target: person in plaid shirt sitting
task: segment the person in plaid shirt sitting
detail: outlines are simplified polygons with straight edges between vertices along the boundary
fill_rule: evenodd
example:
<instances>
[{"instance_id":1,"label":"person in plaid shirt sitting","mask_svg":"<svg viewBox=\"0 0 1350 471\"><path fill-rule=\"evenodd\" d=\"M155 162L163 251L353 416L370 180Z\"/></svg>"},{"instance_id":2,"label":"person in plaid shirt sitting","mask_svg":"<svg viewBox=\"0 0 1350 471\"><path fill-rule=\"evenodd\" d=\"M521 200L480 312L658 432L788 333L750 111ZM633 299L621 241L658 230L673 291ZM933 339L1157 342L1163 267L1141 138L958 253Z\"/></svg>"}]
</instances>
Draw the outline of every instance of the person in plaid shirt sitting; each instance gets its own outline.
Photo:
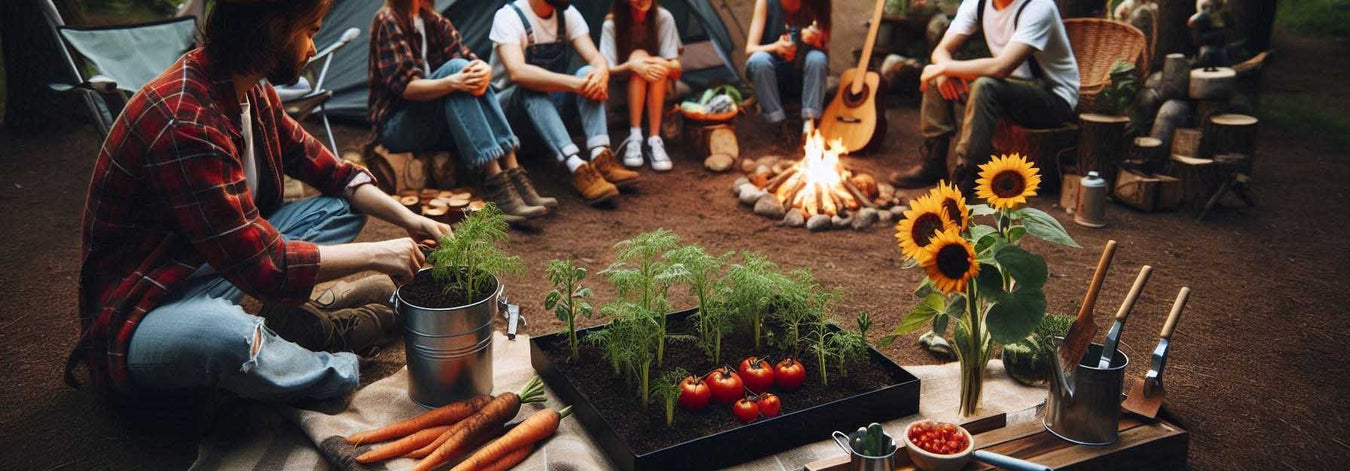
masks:
<instances>
[{"instance_id":1,"label":"person in plaid shirt sitting","mask_svg":"<svg viewBox=\"0 0 1350 471\"><path fill-rule=\"evenodd\" d=\"M385 274L397 281L409 280L425 261L416 240L436 241L452 232L449 226L412 213L376 188L368 171L338 159L285 113L271 83L295 83L305 62L316 53L313 39L332 0L218 0L203 27L200 48L192 50L131 98L111 130L97 158L84 212L79 290L80 341L67 366L66 380L75 386L73 368L83 362L99 389L130 395L225 390L243 398L295 402L341 398L358 386L358 355L391 338L399 324L387 306L366 303L393 290ZM352 243L369 215L403 227L410 237L378 242ZM364 282L312 296L316 283L369 270L380 272L384 282ZM324 195L283 205L283 173L319 189ZM264 301L264 318L246 313L239 305L245 293Z\"/></svg>"},{"instance_id":2,"label":"person in plaid shirt sitting","mask_svg":"<svg viewBox=\"0 0 1350 471\"><path fill-rule=\"evenodd\" d=\"M393 152L455 149L467 166L484 172L483 195L502 209L507 218L518 221L542 216L558 205L558 199L540 196L516 157L519 142L490 87L492 70L461 42L460 34L450 21L436 11L431 0L387 0L372 21L369 62L369 115L380 143Z\"/></svg>"}]
</instances>

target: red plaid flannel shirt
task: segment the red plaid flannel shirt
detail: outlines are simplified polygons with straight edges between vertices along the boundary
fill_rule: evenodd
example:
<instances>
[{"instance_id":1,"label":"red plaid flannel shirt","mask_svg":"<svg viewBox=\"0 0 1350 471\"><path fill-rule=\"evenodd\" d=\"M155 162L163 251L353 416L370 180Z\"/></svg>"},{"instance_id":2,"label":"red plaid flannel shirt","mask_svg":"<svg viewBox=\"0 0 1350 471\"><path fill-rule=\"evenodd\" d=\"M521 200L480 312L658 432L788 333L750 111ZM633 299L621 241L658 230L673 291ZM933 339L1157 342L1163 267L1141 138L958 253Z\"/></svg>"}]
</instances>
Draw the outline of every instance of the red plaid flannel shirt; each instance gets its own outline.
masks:
<instances>
[{"instance_id":1,"label":"red plaid flannel shirt","mask_svg":"<svg viewBox=\"0 0 1350 471\"><path fill-rule=\"evenodd\" d=\"M385 7L377 13L372 23L368 63L369 105L369 120L377 130L392 113L404 103L403 93L410 82L426 76L421 63L421 37L410 21L403 21L392 9ZM427 10L422 13L427 39L427 55L428 69L434 71L446 62L455 58L463 58L471 61L479 58L463 44L460 33L447 18L434 11Z\"/></svg>"},{"instance_id":2,"label":"red plaid flannel shirt","mask_svg":"<svg viewBox=\"0 0 1350 471\"><path fill-rule=\"evenodd\" d=\"M338 159L285 113L273 87L257 83L246 92L253 110L255 154L259 167L259 195L249 194L240 155L245 146L238 126L239 102L230 80L213 73L202 49L192 50L131 98L110 131L97 158L89 188L83 220L79 291L80 341L67 366L66 380L75 383L71 368L85 361L96 385L124 392L132 390L125 364L129 343L141 319L205 262L244 292L270 302L299 302L308 298L315 284L319 263L318 247L309 242L285 240L264 217L282 205L283 172L331 195L340 195L363 169Z\"/></svg>"}]
</instances>

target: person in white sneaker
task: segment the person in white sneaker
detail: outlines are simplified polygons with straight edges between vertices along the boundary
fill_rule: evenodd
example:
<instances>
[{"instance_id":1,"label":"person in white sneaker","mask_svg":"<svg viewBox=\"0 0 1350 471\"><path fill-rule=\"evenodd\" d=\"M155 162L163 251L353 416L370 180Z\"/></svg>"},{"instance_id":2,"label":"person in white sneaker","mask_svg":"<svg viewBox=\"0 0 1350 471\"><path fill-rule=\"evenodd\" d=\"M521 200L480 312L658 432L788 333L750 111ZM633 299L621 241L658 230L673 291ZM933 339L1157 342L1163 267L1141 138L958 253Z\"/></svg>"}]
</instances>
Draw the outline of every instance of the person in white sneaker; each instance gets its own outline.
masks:
<instances>
[{"instance_id":1,"label":"person in white sneaker","mask_svg":"<svg viewBox=\"0 0 1350 471\"><path fill-rule=\"evenodd\" d=\"M682 47L673 15L666 9L659 7L657 0L619 0L614 2L611 13L607 16L602 28L600 51L609 64L612 78L618 86L626 81L630 135L623 144L622 163L628 167L637 168L643 166L643 146L642 125L643 111L646 111L649 132L646 139L652 170L668 171L673 167L659 133L661 126L666 95L681 72L679 57Z\"/></svg>"}]
</instances>

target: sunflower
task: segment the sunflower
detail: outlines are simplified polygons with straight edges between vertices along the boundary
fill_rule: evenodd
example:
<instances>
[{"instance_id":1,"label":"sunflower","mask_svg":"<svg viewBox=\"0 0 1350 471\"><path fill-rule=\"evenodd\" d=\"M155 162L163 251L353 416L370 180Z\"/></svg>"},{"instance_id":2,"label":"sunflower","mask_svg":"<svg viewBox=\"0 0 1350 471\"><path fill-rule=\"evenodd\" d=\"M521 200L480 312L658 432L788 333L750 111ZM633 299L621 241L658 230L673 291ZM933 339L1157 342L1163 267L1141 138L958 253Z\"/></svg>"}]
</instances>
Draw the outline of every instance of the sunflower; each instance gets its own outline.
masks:
<instances>
[{"instance_id":1,"label":"sunflower","mask_svg":"<svg viewBox=\"0 0 1350 471\"><path fill-rule=\"evenodd\" d=\"M997 209L1010 209L1026 202L1026 197L1035 196L1041 180L1037 169L1022 156L1016 154L995 157L988 163L979 166L980 172L977 182L977 195L989 201L990 205Z\"/></svg>"},{"instance_id":2,"label":"sunflower","mask_svg":"<svg viewBox=\"0 0 1350 471\"><path fill-rule=\"evenodd\" d=\"M965 290L968 281L977 275L979 268L972 245L960 235L961 234L952 227L935 235L928 246L923 249L926 254L922 260L921 264L936 287L943 292L948 294Z\"/></svg>"},{"instance_id":3,"label":"sunflower","mask_svg":"<svg viewBox=\"0 0 1350 471\"><path fill-rule=\"evenodd\" d=\"M940 205L948 219L959 228L959 232L964 231L968 228L969 222L969 212L967 208L964 196L955 185L942 181L938 186L934 188L930 194Z\"/></svg>"},{"instance_id":4,"label":"sunflower","mask_svg":"<svg viewBox=\"0 0 1350 471\"><path fill-rule=\"evenodd\" d=\"M919 259L923 254L924 248L929 245L935 233L955 226L944 212L939 202L927 194L910 202L910 208L903 213L904 217L896 226L896 237L899 241L901 251L908 258Z\"/></svg>"}]
</instances>

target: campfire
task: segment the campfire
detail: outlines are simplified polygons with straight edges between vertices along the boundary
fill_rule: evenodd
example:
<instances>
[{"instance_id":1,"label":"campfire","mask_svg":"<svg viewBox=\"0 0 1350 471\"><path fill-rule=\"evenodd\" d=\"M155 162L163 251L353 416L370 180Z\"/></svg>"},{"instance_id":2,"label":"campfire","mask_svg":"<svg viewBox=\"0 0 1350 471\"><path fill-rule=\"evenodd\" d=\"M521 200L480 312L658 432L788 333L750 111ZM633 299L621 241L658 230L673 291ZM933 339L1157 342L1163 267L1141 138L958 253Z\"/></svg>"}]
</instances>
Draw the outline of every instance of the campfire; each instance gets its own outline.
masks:
<instances>
[{"instance_id":1,"label":"campfire","mask_svg":"<svg viewBox=\"0 0 1350 471\"><path fill-rule=\"evenodd\" d=\"M846 152L838 142L827 142L819 132L814 132L805 139L802 159L794 161L771 157L745 162L742 168L748 174L747 178L737 181L735 190L743 203L754 206L756 214L771 218L783 218L783 225L794 227L806 226L812 230L850 226L860 230L879 222L889 222L897 216L888 210L897 205L894 189L885 184L878 184L873 176L865 173L855 172L843 165L840 158Z\"/></svg>"}]
</instances>

